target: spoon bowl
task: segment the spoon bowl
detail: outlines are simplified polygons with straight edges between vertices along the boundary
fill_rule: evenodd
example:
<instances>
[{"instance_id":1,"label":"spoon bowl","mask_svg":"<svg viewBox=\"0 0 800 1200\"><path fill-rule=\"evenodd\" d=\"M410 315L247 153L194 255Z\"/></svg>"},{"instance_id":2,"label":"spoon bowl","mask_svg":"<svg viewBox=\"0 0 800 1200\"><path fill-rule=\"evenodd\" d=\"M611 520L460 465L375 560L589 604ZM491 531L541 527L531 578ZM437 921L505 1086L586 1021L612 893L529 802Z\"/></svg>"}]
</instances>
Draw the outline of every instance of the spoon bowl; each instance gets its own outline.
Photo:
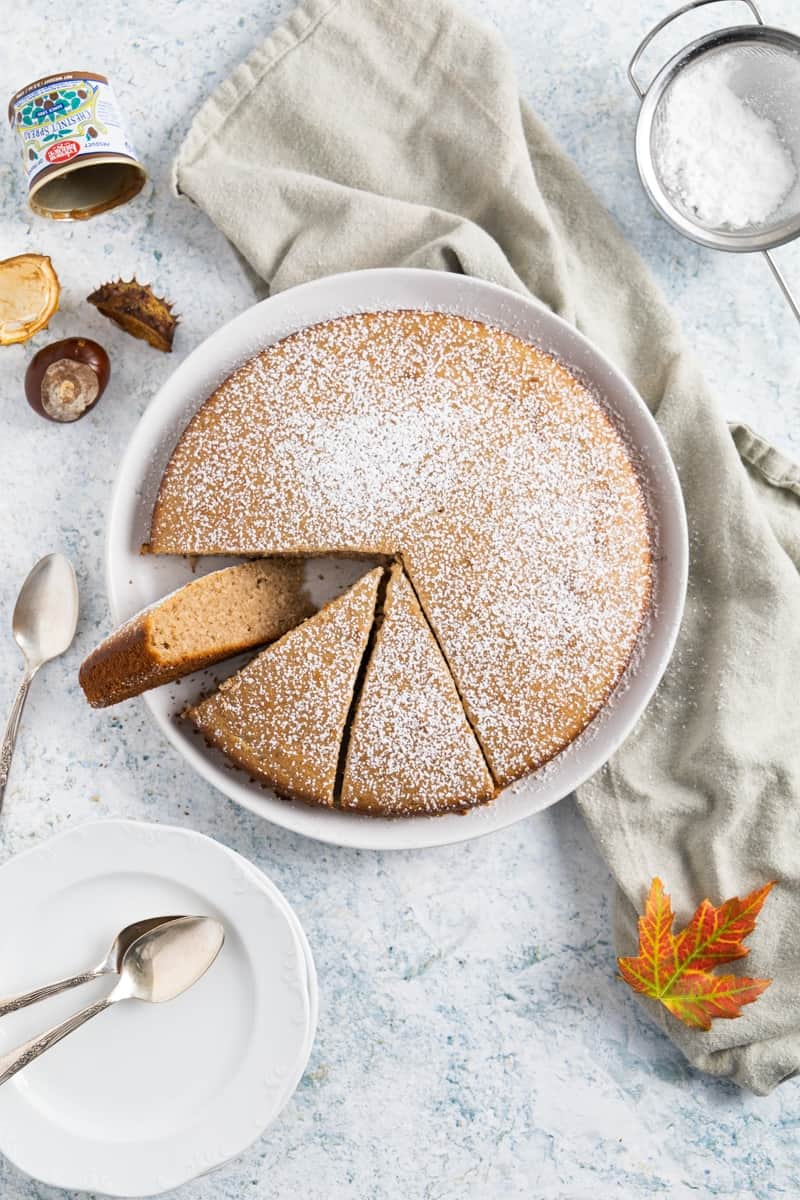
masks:
<instances>
[{"instance_id":1,"label":"spoon bowl","mask_svg":"<svg viewBox=\"0 0 800 1200\"><path fill-rule=\"evenodd\" d=\"M12 631L29 668L37 669L46 662L64 653L70 647L76 631L79 609L78 587L74 569L70 561L62 554L55 553L45 556L36 563L23 583L16 602L12 620Z\"/></svg>"},{"instance_id":2,"label":"spoon bowl","mask_svg":"<svg viewBox=\"0 0 800 1200\"><path fill-rule=\"evenodd\" d=\"M37 562L25 580L19 593L12 618L13 635L25 658L25 670L7 722L0 749L0 807L3 800L22 712L32 680L42 665L65 652L71 644L76 631L79 611L79 596L74 568L66 556L57 553L46 556Z\"/></svg>"},{"instance_id":3,"label":"spoon bowl","mask_svg":"<svg viewBox=\"0 0 800 1200\"><path fill-rule=\"evenodd\" d=\"M174 999L198 981L214 962L224 943L224 929L220 922L208 917L186 916L158 926L141 936L132 943L124 955L120 970L120 980L114 991L119 993L119 998L132 998L153 1003L161 1003Z\"/></svg>"},{"instance_id":4,"label":"spoon bowl","mask_svg":"<svg viewBox=\"0 0 800 1200\"><path fill-rule=\"evenodd\" d=\"M128 925L116 935L103 961L97 968L97 973L120 973L126 952L141 936L162 925L175 922L183 919L176 913L175 915L149 918L138 921Z\"/></svg>"}]
</instances>

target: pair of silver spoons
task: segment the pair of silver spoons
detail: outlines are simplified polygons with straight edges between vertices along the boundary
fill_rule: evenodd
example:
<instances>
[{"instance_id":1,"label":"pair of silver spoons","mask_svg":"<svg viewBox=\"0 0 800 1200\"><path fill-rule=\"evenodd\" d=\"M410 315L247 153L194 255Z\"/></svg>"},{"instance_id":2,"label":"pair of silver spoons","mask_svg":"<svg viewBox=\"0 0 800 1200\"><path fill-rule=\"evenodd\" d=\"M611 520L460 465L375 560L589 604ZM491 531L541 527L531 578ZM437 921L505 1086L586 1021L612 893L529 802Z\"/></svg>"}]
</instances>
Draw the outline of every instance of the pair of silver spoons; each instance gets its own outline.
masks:
<instances>
[{"instance_id":1,"label":"pair of silver spoons","mask_svg":"<svg viewBox=\"0 0 800 1200\"><path fill-rule=\"evenodd\" d=\"M104 975L118 974L118 982L106 996L0 1057L0 1086L69 1034L116 1003L128 999L160 1004L176 998L200 979L214 962L224 943L225 933L221 923L210 917L181 916L151 918L128 926L117 935L107 954L97 967L69 978L0 1000L0 1017Z\"/></svg>"}]
</instances>

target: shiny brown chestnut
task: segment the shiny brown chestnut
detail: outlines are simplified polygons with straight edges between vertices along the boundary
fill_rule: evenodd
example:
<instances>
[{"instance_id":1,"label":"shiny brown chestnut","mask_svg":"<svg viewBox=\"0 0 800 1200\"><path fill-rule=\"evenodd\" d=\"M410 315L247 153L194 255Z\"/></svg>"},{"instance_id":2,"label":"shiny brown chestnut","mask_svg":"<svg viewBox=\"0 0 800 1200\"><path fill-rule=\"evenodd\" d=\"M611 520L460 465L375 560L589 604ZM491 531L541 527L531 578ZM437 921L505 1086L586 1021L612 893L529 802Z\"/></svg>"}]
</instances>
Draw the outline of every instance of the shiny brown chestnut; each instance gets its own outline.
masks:
<instances>
[{"instance_id":1,"label":"shiny brown chestnut","mask_svg":"<svg viewBox=\"0 0 800 1200\"><path fill-rule=\"evenodd\" d=\"M54 342L38 351L29 364L25 376L25 391L28 402L37 413L50 420L63 423L78 420L94 406L106 388L110 375L110 362L104 347L89 339L77 337Z\"/></svg>"}]
</instances>

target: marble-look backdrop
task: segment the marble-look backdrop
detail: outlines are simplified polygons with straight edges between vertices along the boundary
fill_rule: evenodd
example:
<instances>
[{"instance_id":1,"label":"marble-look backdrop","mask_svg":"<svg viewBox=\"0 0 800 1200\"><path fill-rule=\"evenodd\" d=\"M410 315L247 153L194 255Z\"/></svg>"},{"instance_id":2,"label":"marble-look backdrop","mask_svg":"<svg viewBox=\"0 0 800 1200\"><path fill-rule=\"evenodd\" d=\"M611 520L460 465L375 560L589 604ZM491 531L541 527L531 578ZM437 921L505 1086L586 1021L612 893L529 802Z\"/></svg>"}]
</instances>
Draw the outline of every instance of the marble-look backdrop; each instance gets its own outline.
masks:
<instances>
[{"instance_id":1,"label":"marble-look backdrop","mask_svg":"<svg viewBox=\"0 0 800 1200\"><path fill-rule=\"evenodd\" d=\"M181 1200L334 1199L574 1200L796 1197L800 1192L797 1083L760 1100L693 1072L615 977L609 907L612 883L570 800L505 832L469 845L417 853L375 854L333 849L285 833L240 810L193 775L159 735L139 701L108 713L92 713L82 702L75 676L80 659L109 624L103 576L104 519L119 457L142 411L176 364L210 332L263 294L229 246L198 210L169 194L170 162L200 101L290 11L290 0L109 1L99 6L32 6L5 10L0 76L8 92L43 73L76 65L109 73L152 180L135 203L83 225L58 225L29 215L11 137L0 133L0 257L30 250L51 253L64 286L61 310L31 346L0 350L0 710L10 704L20 663L8 629L16 587L38 555L60 548L78 565L83 612L75 646L38 679L29 703L0 829L3 859L81 821L116 815L190 825L234 847L267 871L295 906L310 936L322 985L320 1029L308 1071L295 1097L273 1128L242 1158L180 1192ZM470 10L502 31L517 63L522 91L578 164L659 277L730 416L748 420L789 452L800 453L800 334L758 257L716 255L680 239L655 216L639 187L631 154L637 102L625 78L625 65L642 32L669 10L664 0L464 0ZM112 355L115 374L95 412L73 427L56 427L37 418L23 400L22 375L29 354L49 339L81 333L102 341ZM83 302L105 279L135 274L174 301L182 319L171 358L125 336ZM0 1162L2 1200L56 1200L57 1195ZM685 38L747 10L731 2L684 20ZM793 0L761 0L766 19L800 29L800 14ZM777 253L800 288L800 251L791 247ZM661 44L669 53L681 35L665 33Z\"/></svg>"}]
</instances>

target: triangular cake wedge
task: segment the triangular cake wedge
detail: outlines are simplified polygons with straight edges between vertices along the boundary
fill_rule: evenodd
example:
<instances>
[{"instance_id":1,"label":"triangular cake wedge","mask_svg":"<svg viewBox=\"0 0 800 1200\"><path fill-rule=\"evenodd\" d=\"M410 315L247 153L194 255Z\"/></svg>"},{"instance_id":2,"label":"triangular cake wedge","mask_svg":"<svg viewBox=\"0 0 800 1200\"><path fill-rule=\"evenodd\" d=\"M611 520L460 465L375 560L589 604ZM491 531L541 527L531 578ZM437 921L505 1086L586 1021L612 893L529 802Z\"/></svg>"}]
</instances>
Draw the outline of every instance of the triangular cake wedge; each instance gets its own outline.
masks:
<instances>
[{"instance_id":1,"label":"triangular cake wedge","mask_svg":"<svg viewBox=\"0 0 800 1200\"><path fill-rule=\"evenodd\" d=\"M110 706L247 650L272 642L314 612L304 586L303 562L289 559L264 559L217 570L194 580L129 619L85 658L78 679L89 703L94 707Z\"/></svg>"},{"instance_id":2,"label":"triangular cake wedge","mask_svg":"<svg viewBox=\"0 0 800 1200\"><path fill-rule=\"evenodd\" d=\"M341 807L375 815L432 814L462 810L493 797L494 787L477 741L469 725L449 670L408 580L399 566L394 566L388 582L381 621L369 659L351 727L340 801Z\"/></svg>"},{"instance_id":3,"label":"triangular cake wedge","mask_svg":"<svg viewBox=\"0 0 800 1200\"><path fill-rule=\"evenodd\" d=\"M208 742L223 751L232 762L285 797L319 805L332 806L341 743L359 672L374 621L378 588L384 570L377 567L342 595L258 655L250 664L222 684L218 691L184 713Z\"/></svg>"}]
</instances>

